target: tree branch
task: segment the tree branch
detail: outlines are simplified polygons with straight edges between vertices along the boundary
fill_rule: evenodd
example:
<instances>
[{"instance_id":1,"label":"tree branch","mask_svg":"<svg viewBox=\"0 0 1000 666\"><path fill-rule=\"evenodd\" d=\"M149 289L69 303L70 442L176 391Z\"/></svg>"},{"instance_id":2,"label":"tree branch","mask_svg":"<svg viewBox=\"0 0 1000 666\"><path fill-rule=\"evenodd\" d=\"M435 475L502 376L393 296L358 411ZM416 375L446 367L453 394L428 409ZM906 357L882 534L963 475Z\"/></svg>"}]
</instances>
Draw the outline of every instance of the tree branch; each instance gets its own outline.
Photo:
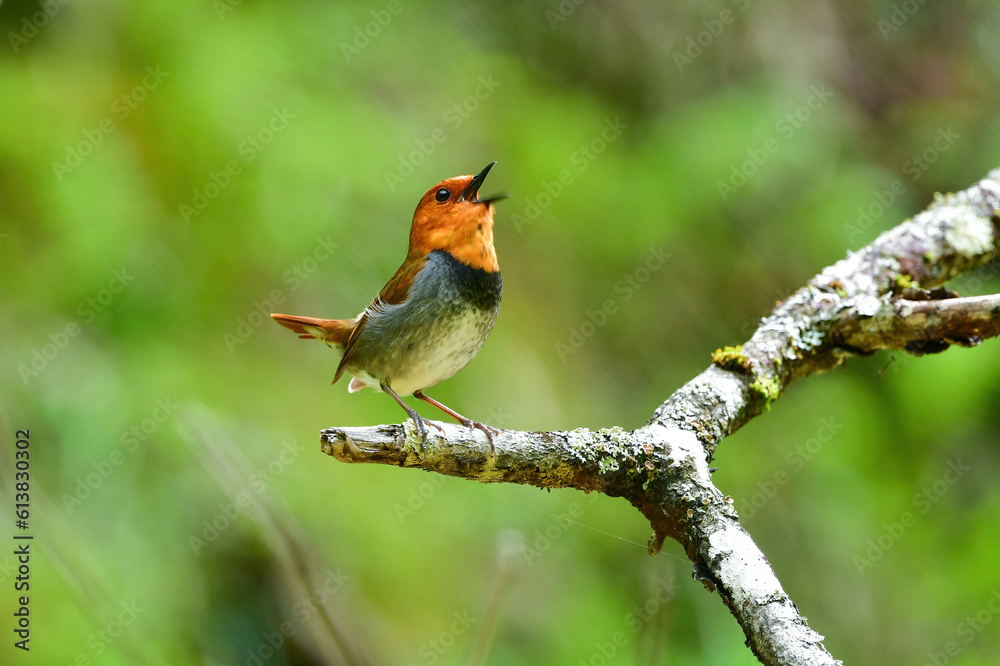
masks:
<instances>
[{"instance_id":1,"label":"tree branch","mask_svg":"<svg viewBox=\"0 0 1000 666\"><path fill-rule=\"evenodd\" d=\"M960 298L944 289L924 293L936 296L935 292L944 292L946 300L916 300L898 299L886 304L872 317L859 317L855 310L847 310L840 315L835 334L840 346L870 353L883 349L905 349L913 354L934 353L942 351L952 344L969 347L980 344L983 340L1000 335L1000 295Z\"/></svg>"},{"instance_id":2,"label":"tree branch","mask_svg":"<svg viewBox=\"0 0 1000 666\"><path fill-rule=\"evenodd\" d=\"M424 455L413 424L323 430L323 451L344 462L367 462L413 467L484 482L514 482L545 488L568 487L626 498L649 519L654 531L649 550L655 555L667 536L680 542L695 565L696 577L719 594L743 629L752 652L765 664L837 664L784 591L765 557L740 524L731 501L712 484L708 465L722 439L765 410L794 378L830 369L852 356L882 349L901 349L918 353L941 351L951 344L972 345L1000 333L1000 296L962 298L937 287L950 278L995 259L1000 235L1000 168L973 187L956 195L939 196L925 212L886 232L869 245L824 270L774 310L745 344L713 353L713 365L671 395L656 411L648 424L631 432L619 428L547 432L502 431L496 439L496 458L484 434L445 423L443 436L431 435Z\"/></svg>"}]
</instances>

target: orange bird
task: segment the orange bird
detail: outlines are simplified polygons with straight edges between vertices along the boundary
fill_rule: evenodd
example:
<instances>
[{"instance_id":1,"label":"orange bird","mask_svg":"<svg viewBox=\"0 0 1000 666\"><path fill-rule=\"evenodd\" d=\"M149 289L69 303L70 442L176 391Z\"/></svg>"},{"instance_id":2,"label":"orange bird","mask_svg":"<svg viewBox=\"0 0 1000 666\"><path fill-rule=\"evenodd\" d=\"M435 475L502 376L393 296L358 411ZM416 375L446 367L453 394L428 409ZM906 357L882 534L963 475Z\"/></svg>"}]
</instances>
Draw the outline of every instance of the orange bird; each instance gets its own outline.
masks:
<instances>
[{"instance_id":1,"label":"orange bird","mask_svg":"<svg viewBox=\"0 0 1000 666\"><path fill-rule=\"evenodd\" d=\"M483 430L493 447L493 436L499 432L491 426L468 419L443 404L425 395L423 391L453 376L475 357L494 326L502 297L502 282L493 241L494 203L505 194L479 200L478 192L495 161L476 175L454 177L438 183L424 194L414 212L406 258L369 307L352 319L326 319L278 314L271 315L278 323L304 338L322 340L341 357L332 383L336 384L346 370L352 377L347 389L352 393L367 387L389 394L415 423L424 443L427 436L425 420L400 397L413 395L450 415L465 426Z\"/></svg>"}]
</instances>

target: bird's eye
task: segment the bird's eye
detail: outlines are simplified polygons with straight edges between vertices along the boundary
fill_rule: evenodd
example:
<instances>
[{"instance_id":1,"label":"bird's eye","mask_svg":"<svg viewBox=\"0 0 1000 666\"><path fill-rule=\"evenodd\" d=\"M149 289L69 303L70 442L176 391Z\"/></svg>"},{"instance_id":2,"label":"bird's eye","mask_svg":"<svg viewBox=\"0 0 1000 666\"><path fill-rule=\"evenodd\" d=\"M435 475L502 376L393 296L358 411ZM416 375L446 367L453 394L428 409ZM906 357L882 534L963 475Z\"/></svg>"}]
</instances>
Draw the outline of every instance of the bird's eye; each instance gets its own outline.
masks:
<instances>
[{"instance_id":1,"label":"bird's eye","mask_svg":"<svg viewBox=\"0 0 1000 666\"><path fill-rule=\"evenodd\" d=\"M451 198L451 192L447 189L442 188L437 191L435 195L436 201L440 202L444 202Z\"/></svg>"}]
</instances>

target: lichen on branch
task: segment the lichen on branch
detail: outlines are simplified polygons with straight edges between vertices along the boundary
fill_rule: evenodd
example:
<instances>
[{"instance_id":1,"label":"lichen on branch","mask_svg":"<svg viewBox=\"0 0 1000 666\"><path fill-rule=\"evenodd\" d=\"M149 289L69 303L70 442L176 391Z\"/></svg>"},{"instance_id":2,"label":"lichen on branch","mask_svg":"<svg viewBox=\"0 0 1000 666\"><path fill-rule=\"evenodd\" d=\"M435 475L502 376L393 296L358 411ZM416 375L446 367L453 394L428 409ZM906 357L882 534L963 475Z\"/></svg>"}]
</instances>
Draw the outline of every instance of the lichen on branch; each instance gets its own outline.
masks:
<instances>
[{"instance_id":1,"label":"lichen on branch","mask_svg":"<svg viewBox=\"0 0 1000 666\"><path fill-rule=\"evenodd\" d=\"M1000 334L1000 295L964 298L939 287L947 280L995 259L1000 252L1000 168L966 191L937 197L928 209L880 235L870 244L828 267L775 308L746 343L716 350L709 367L665 399L647 424L631 432L618 428L546 432L502 431L495 438L495 456L483 432L449 424L432 433L423 453L412 423L361 428L332 428L322 431L323 451L344 462L369 462L417 468L483 482L514 482L545 488L569 487L625 498L650 521L654 531L649 550L655 554L668 536L680 542L694 564L698 579L717 592L744 630L749 647L764 664L837 664L822 644L823 637L811 630L779 583L765 557L740 524L730 499L713 485L708 465L722 440L769 407L794 379L836 367L848 358L888 348L923 353L942 351L952 344L971 346Z\"/></svg>"}]
</instances>

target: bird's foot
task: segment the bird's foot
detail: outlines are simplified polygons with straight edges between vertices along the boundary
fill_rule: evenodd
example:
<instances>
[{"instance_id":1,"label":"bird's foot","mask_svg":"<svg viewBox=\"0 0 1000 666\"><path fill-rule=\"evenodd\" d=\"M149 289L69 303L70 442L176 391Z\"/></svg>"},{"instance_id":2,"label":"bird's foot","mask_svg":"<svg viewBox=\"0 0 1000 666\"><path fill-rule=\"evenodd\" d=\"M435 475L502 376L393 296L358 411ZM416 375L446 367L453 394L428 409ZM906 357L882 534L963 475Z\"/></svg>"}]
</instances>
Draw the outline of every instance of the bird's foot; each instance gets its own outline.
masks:
<instances>
[{"instance_id":1,"label":"bird's foot","mask_svg":"<svg viewBox=\"0 0 1000 666\"><path fill-rule=\"evenodd\" d=\"M381 383L380 388L397 402L405 411L409 417L413 420L421 439L421 452L426 454L427 432L426 424L428 423L443 433L444 429L439 424L425 419L403 401L396 392L391 389L386 383ZM419 396L418 392L413 394Z\"/></svg>"},{"instance_id":2,"label":"bird's foot","mask_svg":"<svg viewBox=\"0 0 1000 666\"><path fill-rule=\"evenodd\" d=\"M430 425L437 429L443 434L444 430L442 426L431 420L421 417L416 411L412 411L409 415L414 422L421 439L421 453L426 453L427 433L426 425Z\"/></svg>"},{"instance_id":3,"label":"bird's foot","mask_svg":"<svg viewBox=\"0 0 1000 666\"><path fill-rule=\"evenodd\" d=\"M471 429L478 429L482 431L486 434L491 446L491 451L494 457L496 454L494 440L494 436L499 435L501 431L484 423L472 421L439 402L422 393L422 391L416 391L412 394L417 398L426 402L432 405L448 414L461 424ZM409 407L404 406L409 412Z\"/></svg>"},{"instance_id":4,"label":"bird's foot","mask_svg":"<svg viewBox=\"0 0 1000 666\"><path fill-rule=\"evenodd\" d=\"M485 423L473 421L467 418L461 421L462 425L471 429L479 429L485 433L491 446L491 451L494 457L496 456L494 437L500 434L500 431L496 428Z\"/></svg>"}]
</instances>

